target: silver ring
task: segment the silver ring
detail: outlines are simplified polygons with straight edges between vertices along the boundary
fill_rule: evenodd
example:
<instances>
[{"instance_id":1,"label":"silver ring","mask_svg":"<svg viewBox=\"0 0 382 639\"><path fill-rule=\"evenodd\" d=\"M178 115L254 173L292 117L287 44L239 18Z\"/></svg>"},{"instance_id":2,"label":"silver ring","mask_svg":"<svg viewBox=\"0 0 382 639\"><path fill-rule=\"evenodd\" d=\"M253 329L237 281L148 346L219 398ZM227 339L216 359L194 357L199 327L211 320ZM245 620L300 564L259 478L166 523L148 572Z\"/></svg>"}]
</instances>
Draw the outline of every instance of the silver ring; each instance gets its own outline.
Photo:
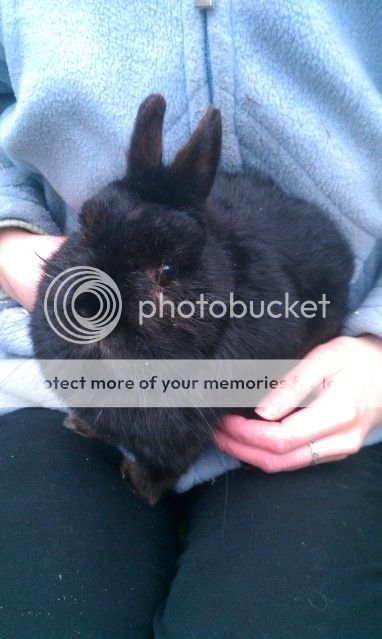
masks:
<instances>
[{"instance_id":1,"label":"silver ring","mask_svg":"<svg viewBox=\"0 0 382 639\"><path fill-rule=\"evenodd\" d=\"M314 465L318 465L320 462L320 456L316 448L316 442L313 441L309 443L310 451L311 449L312 459L311 464Z\"/></svg>"}]
</instances>

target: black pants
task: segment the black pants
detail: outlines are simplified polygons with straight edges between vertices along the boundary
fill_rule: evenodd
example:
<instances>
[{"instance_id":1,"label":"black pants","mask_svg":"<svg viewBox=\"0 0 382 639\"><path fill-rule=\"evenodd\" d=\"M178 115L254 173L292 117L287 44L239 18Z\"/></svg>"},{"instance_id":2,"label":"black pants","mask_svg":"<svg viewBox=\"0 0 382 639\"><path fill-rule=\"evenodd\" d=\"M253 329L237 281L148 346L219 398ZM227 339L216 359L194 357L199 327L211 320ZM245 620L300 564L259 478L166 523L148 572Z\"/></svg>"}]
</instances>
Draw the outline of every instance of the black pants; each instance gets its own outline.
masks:
<instances>
[{"instance_id":1,"label":"black pants","mask_svg":"<svg viewBox=\"0 0 382 639\"><path fill-rule=\"evenodd\" d=\"M124 484L118 470L118 454L93 441L80 438L61 427L62 415L49 410L29 409L0 418L0 537L0 639L44 639L48 638L125 639L311 639L377 639L382 636L382 445L374 445L341 462L278 475L267 475L258 470L239 470L178 497L170 494L153 509L135 497Z\"/></svg>"}]
</instances>

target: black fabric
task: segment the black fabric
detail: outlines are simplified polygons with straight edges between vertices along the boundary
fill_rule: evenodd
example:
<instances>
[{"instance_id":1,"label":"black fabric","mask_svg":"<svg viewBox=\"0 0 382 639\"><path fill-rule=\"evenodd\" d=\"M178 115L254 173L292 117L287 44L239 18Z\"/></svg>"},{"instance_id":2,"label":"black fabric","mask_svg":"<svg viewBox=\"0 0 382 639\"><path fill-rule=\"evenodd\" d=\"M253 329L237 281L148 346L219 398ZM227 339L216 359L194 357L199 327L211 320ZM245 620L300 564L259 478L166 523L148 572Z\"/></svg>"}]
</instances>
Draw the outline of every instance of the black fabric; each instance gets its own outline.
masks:
<instances>
[{"instance_id":1,"label":"black fabric","mask_svg":"<svg viewBox=\"0 0 382 639\"><path fill-rule=\"evenodd\" d=\"M267 475L258 470L241 469L196 488L182 496L169 495L152 509L136 498L120 479L118 454L93 441L80 438L61 427L61 413L31 408L0 418L0 537L0 639L122 638L189 639L376 639L382 636L382 444L369 447L342 462L276 475Z\"/></svg>"},{"instance_id":2,"label":"black fabric","mask_svg":"<svg viewBox=\"0 0 382 639\"><path fill-rule=\"evenodd\" d=\"M241 470L229 474L228 481L221 477L212 487L200 486L187 495L184 506L186 525L186 544L167 600L156 617L156 639L198 639L213 637L228 639L374 639L382 637L382 444L362 450L359 454L340 462L277 475L267 475L257 470Z\"/></svg>"},{"instance_id":3,"label":"black fabric","mask_svg":"<svg viewBox=\"0 0 382 639\"><path fill-rule=\"evenodd\" d=\"M73 434L62 426L63 415L54 411L31 409L12 413L0 419L0 501L1 505L0 588L0 639L64 639L76 637L111 639L118 638L138 639L151 637L152 618L157 607L166 595L174 569L177 547L177 533L170 497L152 509L133 495L120 478L118 457L112 449Z\"/></svg>"}]
</instances>

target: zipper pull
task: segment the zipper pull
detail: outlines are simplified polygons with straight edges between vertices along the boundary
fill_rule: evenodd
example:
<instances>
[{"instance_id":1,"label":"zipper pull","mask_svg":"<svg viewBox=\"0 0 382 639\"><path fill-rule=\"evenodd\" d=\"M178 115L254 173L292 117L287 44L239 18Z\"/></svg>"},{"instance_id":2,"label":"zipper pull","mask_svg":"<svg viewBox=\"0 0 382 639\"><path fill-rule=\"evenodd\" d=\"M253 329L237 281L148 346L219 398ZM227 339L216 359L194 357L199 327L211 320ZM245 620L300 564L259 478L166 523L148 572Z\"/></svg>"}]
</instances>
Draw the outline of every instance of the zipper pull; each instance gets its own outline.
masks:
<instances>
[{"instance_id":1,"label":"zipper pull","mask_svg":"<svg viewBox=\"0 0 382 639\"><path fill-rule=\"evenodd\" d=\"M215 1L216 0L194 0L194 4L195 8L204 9L211 9L214 7Z\"/></svg>"}]
</instances>

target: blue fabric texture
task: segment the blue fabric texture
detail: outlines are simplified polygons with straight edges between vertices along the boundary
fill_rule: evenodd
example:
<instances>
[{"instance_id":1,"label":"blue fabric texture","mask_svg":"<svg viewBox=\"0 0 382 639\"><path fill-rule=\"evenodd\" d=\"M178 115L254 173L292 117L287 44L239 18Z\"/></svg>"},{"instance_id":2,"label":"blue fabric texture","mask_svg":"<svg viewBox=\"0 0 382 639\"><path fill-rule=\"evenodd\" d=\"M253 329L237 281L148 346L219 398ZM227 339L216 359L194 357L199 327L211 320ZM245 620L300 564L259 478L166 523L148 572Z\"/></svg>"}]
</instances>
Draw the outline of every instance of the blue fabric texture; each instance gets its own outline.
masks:
<instances>
[{"instance_id":1,"label":"blue fabric texture","mask_svg":"<svg viewBox=\"0 0 382 639\"><path fill-rule=\"evenodd\" d=\"M108 182L125 174L125 152L138 105L151 92L163 93L169 103L165 123L165 159L170 158L190 134L211 101L222 111L224 135L221 169L228 170L260 169L272 176L287 192L311 201L326 209L343 229L357 258L350 303L352 308L343 330L351 336L369 332L382 336L382 6L380 0L359 1L297 0L269 2L265 0L217 0L211 11L196 9L192 0L163 0L159 3L87 0L1 0L0 105L0 226L16 225L38 233L68 233L77 225L77 214L83 202ZM4 356L31 354L27 316L10 300L2 299L0 350Z\"/></svg>"}]
</instances>

